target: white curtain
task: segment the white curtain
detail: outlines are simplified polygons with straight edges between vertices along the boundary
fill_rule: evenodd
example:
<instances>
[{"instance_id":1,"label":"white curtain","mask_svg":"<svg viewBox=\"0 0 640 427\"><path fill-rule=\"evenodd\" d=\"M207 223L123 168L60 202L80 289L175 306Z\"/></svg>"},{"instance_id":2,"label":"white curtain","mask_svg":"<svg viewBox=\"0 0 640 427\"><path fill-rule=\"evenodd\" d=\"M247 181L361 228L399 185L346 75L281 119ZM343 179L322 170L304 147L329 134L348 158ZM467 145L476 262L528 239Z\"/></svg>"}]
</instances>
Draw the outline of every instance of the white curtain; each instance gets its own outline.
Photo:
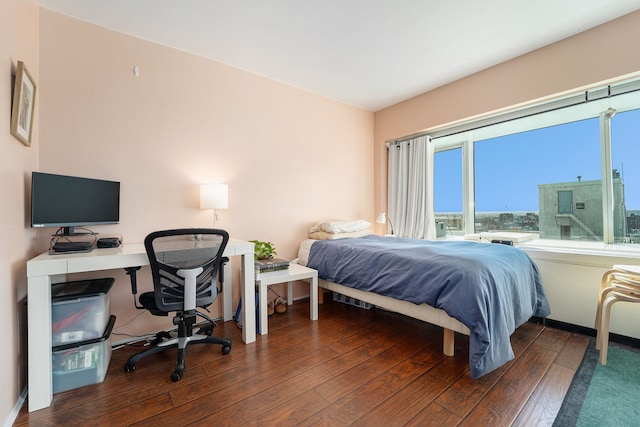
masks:
<instances>
[{"instance_id":1,"label":"white curtain","mask_svg":"<svg viewBox=\"0 0 640 427\"><path fill-rule=\"evenodd\" d=\"M388 196L387 215L393 226L394 235L422 239L434 239L436 235L433 202L433 184L432 180L434 151L429 136L421 136L393 144L389 147L388 164Z\"/></svg>"}]
</instances>

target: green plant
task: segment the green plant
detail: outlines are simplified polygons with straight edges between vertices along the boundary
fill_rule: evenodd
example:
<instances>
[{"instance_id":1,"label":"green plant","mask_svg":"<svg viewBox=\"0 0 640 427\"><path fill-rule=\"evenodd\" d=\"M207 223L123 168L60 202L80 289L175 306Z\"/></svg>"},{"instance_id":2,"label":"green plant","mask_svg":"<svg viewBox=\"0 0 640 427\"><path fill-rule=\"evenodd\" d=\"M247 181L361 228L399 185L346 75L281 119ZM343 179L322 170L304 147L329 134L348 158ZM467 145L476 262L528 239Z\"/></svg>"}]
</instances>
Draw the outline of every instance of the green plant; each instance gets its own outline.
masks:
<instances>
[{"instance_id":1,"label":"green plant","mask_svg":"<svg viewBox=\"0 0 640 427\"><path fill-rule=\"evenodd\" d=\"M250 240L250 242L254 243L255 247L254 254L255 259L267 259L272 257L277 254L276 250L271 242L267 242L255 240Z\"/></svg>"}]
</instances>

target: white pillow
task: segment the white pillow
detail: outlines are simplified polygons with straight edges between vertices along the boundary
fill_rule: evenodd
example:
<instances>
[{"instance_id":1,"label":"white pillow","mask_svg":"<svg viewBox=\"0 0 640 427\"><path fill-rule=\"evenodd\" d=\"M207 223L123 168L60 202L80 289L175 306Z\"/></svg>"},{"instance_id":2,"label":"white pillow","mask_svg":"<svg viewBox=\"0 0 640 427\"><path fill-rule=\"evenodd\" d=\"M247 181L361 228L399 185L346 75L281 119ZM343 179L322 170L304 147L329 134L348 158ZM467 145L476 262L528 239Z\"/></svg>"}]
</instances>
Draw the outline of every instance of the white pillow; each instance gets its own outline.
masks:
<instances>
[{"instance_id":1,"label":"white pillow","mask_svg":"<svg viewBox=\"0 0 640 427\"><path fill-rule=\"evenodd\" d=\"M364 220L333 220L320 223L316 225L309 230L309 233L311 233L319 231L323 231L327 233L348 233L355 232L368 229L372 224Z\"/></svg>"},{"instance_id":2,"label":"white pillow","mask_svg":"<svg viewBox=\"0 0 640 427\"><path fill-rule=\"evenodd\" d=\"M312 232L309 233L309 238L316 240L328 240L348 238L355 238L364 236L372 234L371 230L366 229L354 232L340 233L329 233L321 230Z\"/></svg>"}]
</instances>

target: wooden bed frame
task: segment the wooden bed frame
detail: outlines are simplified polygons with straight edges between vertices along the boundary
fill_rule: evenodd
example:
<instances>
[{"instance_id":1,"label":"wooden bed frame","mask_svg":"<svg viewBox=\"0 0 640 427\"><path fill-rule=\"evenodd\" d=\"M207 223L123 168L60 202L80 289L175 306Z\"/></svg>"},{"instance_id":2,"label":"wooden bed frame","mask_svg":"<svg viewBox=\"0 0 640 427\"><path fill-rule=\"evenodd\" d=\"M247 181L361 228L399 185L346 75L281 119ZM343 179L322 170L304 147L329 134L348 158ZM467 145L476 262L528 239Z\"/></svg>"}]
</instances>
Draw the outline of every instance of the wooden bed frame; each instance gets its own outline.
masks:
<instances>
[{"instance_id":1,"label":"wooden bed frame","mask_svg":"<svg viewBox=\"0 0 640 427\"><path fill-rule=\"evenodd\" d=\"M426 304L417 305L413 303L396 299L370 292L356 289L339 284L319 279L318 284L319 288L327 289L349 297L355 298L390 311L396 312L419 320L442 327L444 332L443 341L443 353L448 356L454 356L454 339L455 331L467 335L471 334L469 329L459 321L451 317L443 310L434 308ZM318 302L322 303L322 289L319 289L320 297Z\"/></svg>"},{"instance_id":2,"label":"wooden bed frame","mask_svg":"<svg viewBox=\"0 0 640 427\"><path fill-rule=\"evenodd\" d=\"M319 303L323 302L322 289L327 289L349 297L355 298L390 311L396 312L443 328L444 332L443 341L443 353L448 356L454 356L454 341L455 331L469 336L470 331L466 326L459 321L451 317L443 309L437 309L426 304L419 305L370 292L360 290L336 283L318 279L319 293ZM309 239L302 242L300 246L298 255L300 263L305 265L309 255L310 248L314 240Z\"/></svg>"}]
</instances>

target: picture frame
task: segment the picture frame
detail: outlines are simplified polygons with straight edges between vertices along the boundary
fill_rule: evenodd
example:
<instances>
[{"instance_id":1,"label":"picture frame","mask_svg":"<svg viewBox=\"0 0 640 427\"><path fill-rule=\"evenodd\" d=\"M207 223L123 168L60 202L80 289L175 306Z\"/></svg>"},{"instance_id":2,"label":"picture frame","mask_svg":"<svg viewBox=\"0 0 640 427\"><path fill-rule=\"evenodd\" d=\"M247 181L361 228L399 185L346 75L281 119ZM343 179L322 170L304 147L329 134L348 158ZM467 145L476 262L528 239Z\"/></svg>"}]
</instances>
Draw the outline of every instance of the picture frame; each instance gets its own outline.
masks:
<instances>
[{"instance_id":1,"label":"picture frame","mask_svg":"<svg viewBox=\"0 0 640 427\"><path fill-rule=\"evenodd\" d=\"M36 84L22 61L18 61L17 63L14 87L11 120L10 133L27 147L31 147L31 141L34 117L35 105Z\"/></svg>"}]
</instances>

